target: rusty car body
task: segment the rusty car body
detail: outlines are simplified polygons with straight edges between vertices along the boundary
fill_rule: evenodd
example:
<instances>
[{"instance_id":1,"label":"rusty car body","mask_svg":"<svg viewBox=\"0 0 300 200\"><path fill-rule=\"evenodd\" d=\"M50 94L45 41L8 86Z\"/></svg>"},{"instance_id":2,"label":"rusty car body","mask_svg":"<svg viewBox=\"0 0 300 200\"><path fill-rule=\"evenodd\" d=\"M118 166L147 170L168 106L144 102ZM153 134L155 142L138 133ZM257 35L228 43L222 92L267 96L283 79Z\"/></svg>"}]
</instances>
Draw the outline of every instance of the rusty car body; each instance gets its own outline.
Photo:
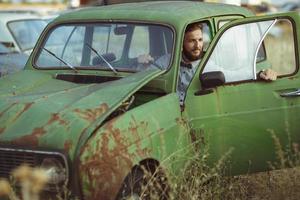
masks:
<instances>
[{"instance_id":1,"label":"rusty car body","mask_svg":"<svg viewBox=\"0 0 300 200\"><path fill-rule=\"evenodd\" d=\"M299 65L300 18L298 13L284 13L267 16L255 16L245 8L229 5L184 1L157 1L122 4L82 9L61 15L48 24L39 39L23 71L0 78L0 177L8 177L11 170L23 163L36 167L45 167L51 178L47 190L54 191L66 184L74 195L82 199L121 199L127 195L128 177L141 166L152 172L159 166L167 175L170 170L179 171L192 153L200 147L193 144L204 138L209 148L209 161L212 165L226 152L232 148L230 170L231 175L264 171L269 169L268 162L276 162L275 146L272 138L276 137L284 145L300 142L299 123L300 118ZM182 43L186 26L195 22L204 23L205 43L205 53L189 86L182 107L176 92L181 55ZM156 59L164 55L169 55L165 65L137 66L137 55L149 52ZM265 82L257 78L257 71L271 67L279 73L278 80L271 82Z\"/></svg>"}]
</instances>

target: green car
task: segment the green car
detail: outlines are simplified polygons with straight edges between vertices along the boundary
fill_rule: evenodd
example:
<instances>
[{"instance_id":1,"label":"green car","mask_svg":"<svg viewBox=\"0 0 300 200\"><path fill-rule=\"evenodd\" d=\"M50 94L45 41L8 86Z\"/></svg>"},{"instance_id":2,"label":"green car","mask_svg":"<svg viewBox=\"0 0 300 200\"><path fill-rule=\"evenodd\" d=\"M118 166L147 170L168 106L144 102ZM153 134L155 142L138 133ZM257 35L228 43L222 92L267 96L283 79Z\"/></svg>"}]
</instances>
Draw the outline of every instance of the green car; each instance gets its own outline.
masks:
<instances>
[{"instance_id":1,"label":"green car","mask_svg":"<svg viewBox=\"0 0 300 200\"><path fill-rule=\"evenodd\" d=\"M296 12L276 14L268 16L255 16L245 8L229 5L188 1L155 1L112 5L82 9L64 14L52 21L42 33L23 71L0 78L0 177L9 177L11 170L26 162L29 166L46 168L50 181L45 190L55 193L67 186L74 196L84 199L127 199L131 195L140 195L141 190L139 184L143 175L160 169L160 173L155 177L161 180L161 188L167 188L167 179L161 179L172 171L179 173L185 163L201 146L195 144L204 139L209 149L209 161L212 165L231 149L230 175L269 171L268 163L278 161L275 151L274 137L283 146L300 143L300 89L299 65L300 17ZM181 104L176 92L185 30L188 25L197 22L203 24L204 55L187 89L184 100ZM278 73L278 80L270 82L260 80L257 75L258 71L270 68ZM155 60L149 65L138 63L138 56L149 53ZM166 62L159 62L163 56Z\"/></svg>"}]
</instances>

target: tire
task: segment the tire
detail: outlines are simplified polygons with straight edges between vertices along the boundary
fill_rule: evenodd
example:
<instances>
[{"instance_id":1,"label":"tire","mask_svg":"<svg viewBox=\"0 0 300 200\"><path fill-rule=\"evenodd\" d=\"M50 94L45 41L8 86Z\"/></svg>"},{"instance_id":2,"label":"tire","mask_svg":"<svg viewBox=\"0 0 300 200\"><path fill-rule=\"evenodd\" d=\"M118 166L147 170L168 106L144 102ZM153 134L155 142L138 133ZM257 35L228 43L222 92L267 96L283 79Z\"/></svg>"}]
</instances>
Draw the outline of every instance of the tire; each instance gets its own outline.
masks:
<instances>
[{"instance_id":1,"label":"tire","mask_svg":"<svg viewBox=\"0 0 300 200\"><path fill-rule=\"evenodd\" d=\"M133 168L131 172L127 175L125 179L117 196L116 200L167 200L169 197L169 187L166 176L162 169L159 167L154 171L143 167L138 166Z\"/></svg>"}]
</instances>

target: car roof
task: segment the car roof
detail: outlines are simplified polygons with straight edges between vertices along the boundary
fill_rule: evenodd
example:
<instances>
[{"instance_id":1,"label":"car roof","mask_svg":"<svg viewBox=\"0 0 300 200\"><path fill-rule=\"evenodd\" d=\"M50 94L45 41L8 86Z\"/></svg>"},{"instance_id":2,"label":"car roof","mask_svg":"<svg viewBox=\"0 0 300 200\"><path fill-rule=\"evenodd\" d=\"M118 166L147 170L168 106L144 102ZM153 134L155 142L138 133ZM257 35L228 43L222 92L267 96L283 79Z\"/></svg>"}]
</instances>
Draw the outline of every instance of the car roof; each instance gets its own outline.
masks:
<instances>
[{"instance_id":1,"label":"car roof","mask_svg":"<svg viewBox=\"0 0 300 200\"><path fill-rule=\"evenodd\" d=\"M151 1L147 2L128 3L86 8L83 8L76 11L63 14L57 18L56 22L67 20L79 21L82 20L103 20L107 19L116 20L137 20L157 22L172 24L185 23L188 21L193 21L214 16L233 15L251 16L254 14L250 11L242 7L238 6L223 4L209 3L190 1Z\"/></svg>"}]
</instances>

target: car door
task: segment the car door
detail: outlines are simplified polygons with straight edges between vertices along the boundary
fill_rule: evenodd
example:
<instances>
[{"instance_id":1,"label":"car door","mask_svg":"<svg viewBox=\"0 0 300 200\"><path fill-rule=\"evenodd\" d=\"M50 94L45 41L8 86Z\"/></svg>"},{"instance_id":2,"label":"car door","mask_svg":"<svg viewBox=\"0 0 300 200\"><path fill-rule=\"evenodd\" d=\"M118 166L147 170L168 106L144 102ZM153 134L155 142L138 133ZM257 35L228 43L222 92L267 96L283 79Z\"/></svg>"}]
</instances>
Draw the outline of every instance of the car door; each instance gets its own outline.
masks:
<instances>
[{"instance_id":1,"label":"car door","mask_svg":"<svg viewBox=\"0 0 300 200\"><path fill-rule=\"evenodd\" d=\"M284 159L280 158L281 149L285 149L300 143L300 128L298 124L300 119L300 98L298 88L300 88L299 69L299 40L300 28L299 17L297 13L255 17L238 20L225 24L215 36L196 73L187 91L183 114L189 118L191 126L196 134L196 138L204 137L210 155L208 160L212 163L216 162L221 156L230 151L230 174L237 174L262 171L270 169L270 165L278 164L285 166ZM199 77L205 72L221 71L225 78L225 84L208 88L204 88L203 82L200 82ZM267 81L259 80L257 74L261 69L270 69L278 72L278 79L274 81Z\"/></svg>"}]
</instances>

